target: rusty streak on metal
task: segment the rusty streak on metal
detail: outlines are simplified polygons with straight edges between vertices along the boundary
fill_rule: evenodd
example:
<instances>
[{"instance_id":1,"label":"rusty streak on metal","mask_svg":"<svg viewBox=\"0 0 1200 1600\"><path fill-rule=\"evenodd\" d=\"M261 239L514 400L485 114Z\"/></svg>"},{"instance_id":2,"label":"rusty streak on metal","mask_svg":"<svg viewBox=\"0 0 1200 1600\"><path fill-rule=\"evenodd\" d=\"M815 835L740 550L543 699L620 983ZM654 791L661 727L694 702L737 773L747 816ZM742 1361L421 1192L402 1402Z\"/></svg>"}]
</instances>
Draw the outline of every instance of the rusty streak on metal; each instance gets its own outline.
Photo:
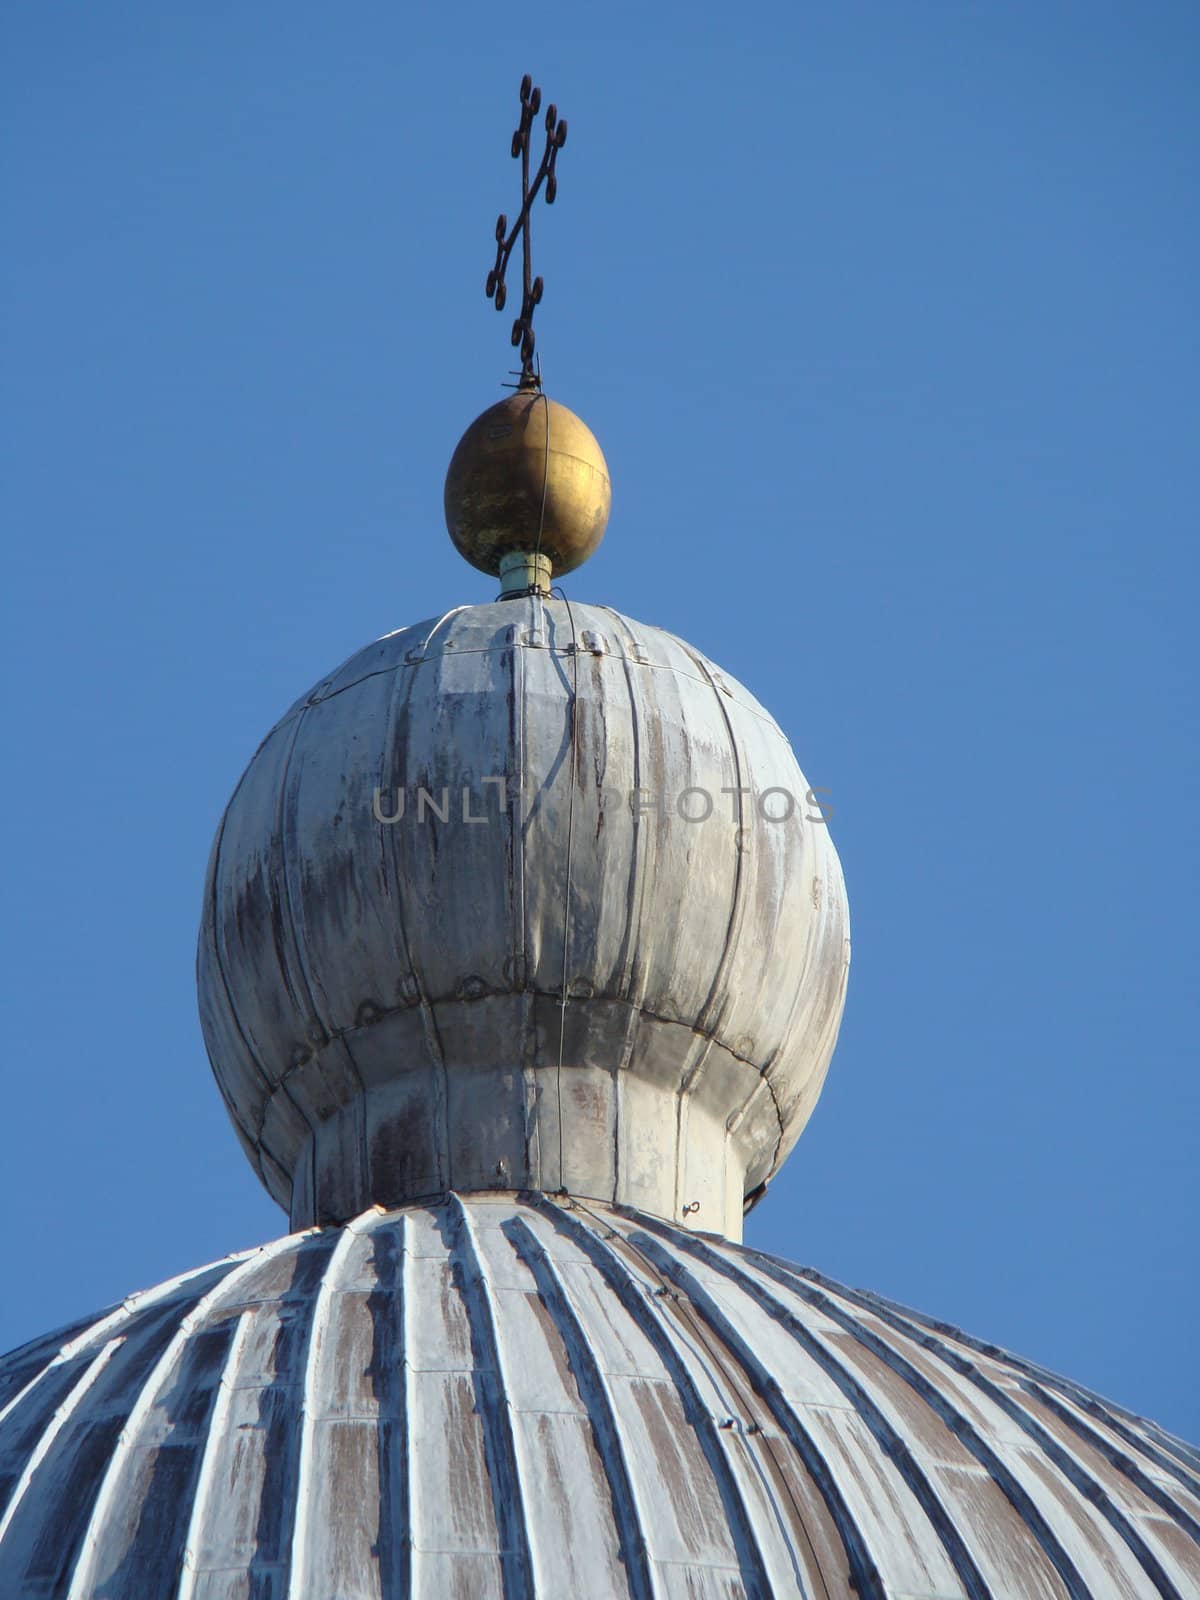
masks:
<instances>
[{"instance_id":1,"label":"rusty streak on metal","mask_svg":"<svg viewBox=\"0 0 1200 1600\"><path fill-rule=\"evenodd\" d=\"M486 279L486 293L498 312L504 309L507 296L505 273L518 236L522 237L522 310L512 327L511 344L521 350L520 388L538 388L534 367L535 340L532 315L543 294L543 279L532 275L531 240L531 209L544 182L547 204L553 204L557 193L556 161L559 150L566 144L567 120L559 118L555 104L548 105L544 120L547 141L536 173L530 182L530 132L541 105L541 91L526 73L520 87L521 120L511 139L511 157L521 160L522 188L522 207L510 230L505 213L500 213L495 227L496 260Z\"/></svg>"}]
</instances>

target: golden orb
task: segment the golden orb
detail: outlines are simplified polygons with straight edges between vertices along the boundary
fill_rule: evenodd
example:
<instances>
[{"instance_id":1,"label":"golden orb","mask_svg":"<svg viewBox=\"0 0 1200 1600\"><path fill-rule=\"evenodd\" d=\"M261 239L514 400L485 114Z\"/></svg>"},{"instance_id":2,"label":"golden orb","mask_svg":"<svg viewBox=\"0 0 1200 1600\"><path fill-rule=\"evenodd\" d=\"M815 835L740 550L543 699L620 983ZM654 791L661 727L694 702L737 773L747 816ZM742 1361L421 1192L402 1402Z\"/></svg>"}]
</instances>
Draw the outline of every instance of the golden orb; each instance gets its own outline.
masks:
<instances>
[{"instance_id":1,"label":"golden orb","mask_svg":"<svg viewBox=\"0 0 1200 1600\"><path fill-rule=\"evenodd\" d=\"M522 389L483 412L466 430L455 450L447 472L444 494L445 517L450 536L458 552L477 569L495 575L504 572L505 590L515 592L518 572L522 586L545 588L549 568L555 575L577 569L597 548L607 524L612 497L606 460L591 430L570 410L533 389Z\"/></svg>"}]
</instances>

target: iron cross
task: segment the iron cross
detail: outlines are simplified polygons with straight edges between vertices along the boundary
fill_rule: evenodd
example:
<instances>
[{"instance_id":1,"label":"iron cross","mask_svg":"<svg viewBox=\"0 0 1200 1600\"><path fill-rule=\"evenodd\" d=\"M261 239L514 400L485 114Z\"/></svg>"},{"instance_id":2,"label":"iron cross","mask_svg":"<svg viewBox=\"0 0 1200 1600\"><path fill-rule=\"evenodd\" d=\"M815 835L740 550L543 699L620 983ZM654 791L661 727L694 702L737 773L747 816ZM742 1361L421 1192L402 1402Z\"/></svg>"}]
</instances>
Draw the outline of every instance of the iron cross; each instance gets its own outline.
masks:
<instances>
[{"instance_id":1,"label":"iron cross","mask_svg":"<svg viewBox=\"0 0 1200 1600\"><path fill-rule=\"evenodd\" d=\"M539 387L534 368L535 339L532 322L534 310L543 296L543 279L532 277L531 254L531 208L544 182L547 204L553 204L557 193L556 156L567 140L567 120L559 119L555 105L549 104L545 116L546 146L532 184L530 180L530 132L541 105L541 90L527 73L520 84L521 120L511 139L511 156L522 160L522 207L510 231L505 213L499 215L494 232L497 246L495 264L486 279L486 292L498 312L503 310L507 296L505 274L518 234L523 238L523 298L521 312L512 327L511 344L520 349L522 363L520 388Z\"/></svg>"}]
</instances>

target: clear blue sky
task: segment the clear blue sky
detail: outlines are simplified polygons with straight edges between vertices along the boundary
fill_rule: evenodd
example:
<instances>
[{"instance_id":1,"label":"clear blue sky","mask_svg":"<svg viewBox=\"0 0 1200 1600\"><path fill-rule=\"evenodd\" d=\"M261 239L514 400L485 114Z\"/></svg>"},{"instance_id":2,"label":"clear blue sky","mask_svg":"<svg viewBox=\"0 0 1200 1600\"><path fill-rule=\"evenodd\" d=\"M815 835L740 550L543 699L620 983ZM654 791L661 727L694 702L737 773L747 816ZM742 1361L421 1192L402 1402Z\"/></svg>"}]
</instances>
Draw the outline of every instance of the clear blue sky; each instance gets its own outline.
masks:
<instances>
[{"instance_id":1,"label":"clear blue sky","mask_svg":"<svg viewBox=\"0 0 1200 1600\"><path fill-rule=\"evenodd\" d=\"M550 391L583 414L605 445L616 491L607 542L567 590L686 635L774 710L811 781L831 788L856 950L842 1038L818 1113L749 1230L750 1242L892 1295L1034 1357L1196 1439L1198 1149L1196 607L1199 12L1193 4L609 6L64 3L4 7L2 333L5 564L4 1029L0 1197L6 1219L0 1349L180 1270L282 1231L237 1147L209 1076L193 1005L193 951L205 860L222 805L259 739L294 697L372 636L494 591L456 558L442 530L442 474L460 430L493 398L509 364L506 325L482 297L495 213L514 210L508 140L526 68L570 120L556 208L538 213L539 341Z\"/></svg>"}]
</instances>

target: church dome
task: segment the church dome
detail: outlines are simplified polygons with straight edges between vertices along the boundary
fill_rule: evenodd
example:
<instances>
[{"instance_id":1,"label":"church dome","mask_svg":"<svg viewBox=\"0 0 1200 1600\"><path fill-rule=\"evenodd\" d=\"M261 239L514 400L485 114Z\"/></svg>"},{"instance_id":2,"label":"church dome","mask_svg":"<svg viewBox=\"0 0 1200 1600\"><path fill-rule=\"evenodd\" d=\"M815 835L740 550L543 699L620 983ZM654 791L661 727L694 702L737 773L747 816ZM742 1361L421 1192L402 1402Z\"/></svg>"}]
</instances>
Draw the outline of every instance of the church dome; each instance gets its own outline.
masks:
<instances>
[{"instance_id":1,"label":"church dome","mask_svg":"<svg viewBox=\"0 0 1200 1600\"><path fill-rule=\"evenodd\" d=\"M530 596L464 608L389 635L362 650L295 704L259 747L228 806L211 856L199 950L200 1005L206 1043L226 1104L258 1174L297 1226L343 1220L372 1203L392 1204L447 1191L527 1188L611 1200L738 1238L745 1198L760 1192L799 1136L823 1082L841 1016L849 951L845 888L823 816L780 728L750 693L681 639L607 609Z\"/></svg>"},{"instance_id":2,"label":"church dome","mask_svg":"<svg viewBox=\"0 0 1200 1600\"><path fill-rule=\"evenodd\" d=\"M1135 1600L1200 1593L1200 1457L1161 1430L1040 1368L910 1311L788 1263L633 1212L575 1200L493 1193L362 1215L341 1228L309 1230L185 1275L0 1360L0 1595L85 1600L224 1600L252 1596L390 1600L394 1597L760 1597Z\"/></svg>"},{"instance_id":3,"label":"church dome","mask_svg":"<svg viewBox=\"0 0 1200 1600\"><path fill-rule=\"evenodd\" d=\"M254 754L220 822L207 873L197 964L202 1027L216 1080L247 1155L294 1230L280 1240L192 1271L0 1359L0 1600L853 1600L1186 1600L1200 1593L1200 1456L1156 1427L1027 1362L884 1300L739 1245L742 1218L790 1152L818 1097L840 1025L850 951L845 888L825 817L779 726L750 693L682 639L603 607L552 598L551 580L584 562L604 533L611 493L605 457L586 424L543 394L531 320L544 284L531 274L530 207L541 189L552 202L567 124L546 107L544 151L531 176L530 137L542 96L527 75L510 153L521 160L521 213L498 219L486 294L503 311L510 257L521 238L518 392L482 414L461 439L445 483L446 524L460 553L500 579L501 601L459 608L371 643L295 703Z\"/></svg>"}]
</instances>

